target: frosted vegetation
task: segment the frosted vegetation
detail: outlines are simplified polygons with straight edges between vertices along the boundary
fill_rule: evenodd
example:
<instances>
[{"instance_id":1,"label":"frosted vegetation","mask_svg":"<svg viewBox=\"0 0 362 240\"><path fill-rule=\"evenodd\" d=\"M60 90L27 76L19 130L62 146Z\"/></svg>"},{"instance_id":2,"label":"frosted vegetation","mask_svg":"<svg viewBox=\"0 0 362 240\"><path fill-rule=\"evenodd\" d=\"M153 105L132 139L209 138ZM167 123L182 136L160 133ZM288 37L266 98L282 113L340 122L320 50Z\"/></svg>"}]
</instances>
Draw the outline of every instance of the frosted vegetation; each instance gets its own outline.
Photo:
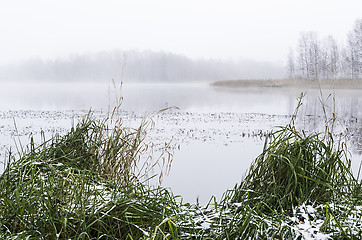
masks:
<instances>
[{"instance_id":1,"label":"frosted vegetation","mask_svg":"<svg viewBox=\"0 0 362 240\"><path fill-rule=\"evenodd\" d=\"M298 130L294 124L297 112L293 115L289 124L268 135L263 150L253 163L244 179L232 189L226 190L222 199L218 201L212 197L206 206L183 202L181 197L173 196L171 189L146 185L144 181L147 174L156 166L161 168L164 175L169 170L171 159L166 146L163 157L145 162L141 161L140 155L147 153L152 144L145 141L150 122L146 120L133 130L124 127L116 107L112 114L104 119L95 119L90 113L64 136L55 136L37 146L31 138L30 143L19 155L8 154L7 168L0 178L0 217L1 237L11 239L275 239L306 239L315 238L322 239L339 238L356 239L361 238L362 204L361 180L352 174L344 140L334 141L335 137L331 130L335 121L333 117L326 119L325 132L308 134Z\"/></svg>"},{"instance_id":2,"label":"frosted vegetation","mask_svg":"<svg viewBox=\"0 0 362 240\"><path fill-rule=\"evenodd\" d=\"M302 101L301 95L295 112L287 124L271 132L260 133L265 139L264 148L253 162L242 181L230 189L226 189L220 201L213 196L206 205L184 202L182 196L174 196L172 189L147 184L155 168L160 168L159 180L170 171L172 160L172 146L167 142L162 146L160 158L153 158L154 143L148 141L147 135L153 120L145 119L135 128L125 127L120 112L120 103L104 118L95 118L91 111L65 135L56 135L47 140L43 132L43 142L37 145L31 136L29 144L17 153L9 151L6 155L4 172L0 175L0 237L6 239L259 239L362 239L362 196L360 170L353 175L347 147L348 131L337 134L333 131L337 119L334 111L329 117L321 100L324 118L322 131L301 131L295 123ZM191 60L182 56L172 54L132 51L125 60L123 51L114 51L85 55L75 55L65 60L32 60L0 69L0 79L29 80L89 80L108 79L121 73L122 77L135 81L174 81L215 80L239 78L280 78L280 68L271 64L242 61ZM285 86L286 81L293 84L311 82L318 84L332 82L343 86L360 81L362 72L362 20L358 20L348 37L347 46L340 48L331 36L320 42L315 33L302 33L295 55L292 50L288 60L289 80L231 82L225 83L246 86L255 84L273 87Z\"/></svg>"}]
</instances>

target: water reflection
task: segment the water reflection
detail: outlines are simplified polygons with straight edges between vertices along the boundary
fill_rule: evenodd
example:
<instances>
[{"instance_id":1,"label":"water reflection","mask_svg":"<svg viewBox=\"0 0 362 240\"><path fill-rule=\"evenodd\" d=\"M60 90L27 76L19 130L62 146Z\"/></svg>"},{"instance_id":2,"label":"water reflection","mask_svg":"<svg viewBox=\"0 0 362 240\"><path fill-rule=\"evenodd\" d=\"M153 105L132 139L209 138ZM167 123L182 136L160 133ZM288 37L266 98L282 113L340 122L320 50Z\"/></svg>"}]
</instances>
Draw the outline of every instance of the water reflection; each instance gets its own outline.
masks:
<instances>
[{"instance_id":1,"label":"water reflection","mask_svg":"<svg viewBox=\"0 0 362 240\"><path fill-rule=\"evenodd\" d=\"M362 99L361 90L338 90L332 92L324 89L321 95L321 93L308 94L303 100L303 104L299 111L299 122L305 130L312 131L324 131L326 123L328 123L330 130L341 137L346 135L352 151L357 154L362 154L362 123L361 125L362 117Z\"/></svg>"},{"instance_id":2,"label":"water reflection","mask_svg":"<svg viewBox=\"0 0 362 240\"><path fill-rule=\"evenodd\" d=\"M200 203L205 204L210 200L211 196L215 196L219 201L223 193L228 189L232 189L236 184L241 182L252 162L262 151L263 145L261 141L255 141L255 139L245 139L245 141L237 143L230 143L226 148L224 145L196 143L195 142L185 146L179 151L175 152L175 156L169 176L164 179L163 186L171 187L173 192L182 196L186 202L196 202L197 197Z\"/></svg>"},{"instance_id":3,"label":"water reflection","mask_svg":"<svg viewBox=\"0 0 362 240\"><path fill-rule=\"evenodd\" d=\"M186 84L168 84L160 83L138 84L125 82L121 89L119 83L115 88L112 83L107 84L101 83L0 83L0 111L15 110L79 110L100 109L106 111L115 104L115 99L122 96L124 100L122 106L124 110L139 112L154 112L169 106L177 106L183 111L201 113L233 112L238 113L256 113L274 115L290 115L294 112L296 105L296 99L302 92L307 93L303 100L303 105L299 111L299 119L304 129L315 131L323 131L323 122L336 114L338 130L347 128L354 152L361 153L362 127L362 89L326 89L322 91L317 89L283 88L257 88L235 89L216 87L210 87L208 83Z\"/></svg>"},{"instance_id":4,"label":"water reflection","mask_svg":"<svg viewBox=\"0 0 362 240\"><path fill-rule=\"evenodd\" d=\"M54 83L50 84L28 83L1 83L0 92L0 111L17 110L76 110L103 109L105 113L108 108L114 104L116 97L124 96L122 109L137 113L148 112L154 112L169 106L178 106L181 112L188 112L213 114L212 117L199 116L200 120L196 126L194 121L187 122L189 129L197 128L204 129L211 124L210 129L220 129L225 132L229 132L231 128L242 131L246 129L270 129L270 124L280 124L294 112L296 105L296 99L302 91L308 93L303 100L303 104L299 111L298 126L308 131L323 131L325 119L329 119L335 113L338 119L335 125L335 133L342 132L348 128L353 170L356 174L362 158L362 108L362 90L357 89L339 90L323 90L322 95L319 90L311 89L281 89L277 88L259 89L230 89L210 87L207 83L197 84L124 84L121 90L117 92L111 84L85 83ZM219 199L225 190L240 182L241 178L252 162L261 152L263 140L256 141L245 138L240 135L241 141L231 143L227 146L196 142L191 142L187 145L183 145L180 150L175 152L173 168L169 177L165 178L164 186L171 186L175 194L181 194L188 201L194 201L199 196L201 202L206 202L211 195L216 195ZM251 120L248 122L242 117L233 120L217 121L217 116L226 116L226 112L242 114L257 113L260 121ZM177 118L169 130L185 128L185 122L176 113L173 117ZM320 102L324 102L324 110ZM284 118L276 117L278 114ZM210 119L216 120L210 123Z\"/></svg>"},{"instance_id":5,"label":"water reflection","mask_svg":"<svg viewBox=\"0 0 362 240\"><path fill-rule=\"evenodd\" d=\"M227 112L250 113L281 114L287 114L294 103L295 96L291 95L287 96L281 92L266 91L245 91L241 94L231 94L227 91L220 91L211 87L207 83L193 84L162 84L158 83L150 84L130 84L124 83L122 88L117 94L112 84L90 83L54 83L50 84L38 83L1 83L0 94L0 110L22 110L26 109L37 110L69 110L106 109L114 104L116 96L123 96L124 100L122 106L125 110L141 112L147 111L150 112L159 110L168 106L178 106L182 111L201 112Z\"/></svg>"}]
</instances>

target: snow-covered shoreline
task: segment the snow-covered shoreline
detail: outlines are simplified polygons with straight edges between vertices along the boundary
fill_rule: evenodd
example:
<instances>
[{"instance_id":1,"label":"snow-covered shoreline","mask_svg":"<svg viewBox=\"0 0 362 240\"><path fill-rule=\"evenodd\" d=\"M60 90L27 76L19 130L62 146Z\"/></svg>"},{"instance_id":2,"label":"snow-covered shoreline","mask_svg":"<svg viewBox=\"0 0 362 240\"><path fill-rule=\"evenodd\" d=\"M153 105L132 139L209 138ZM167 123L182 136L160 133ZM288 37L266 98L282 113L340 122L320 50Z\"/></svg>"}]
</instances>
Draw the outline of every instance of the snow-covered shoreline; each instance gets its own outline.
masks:
<instances>
[{"instance_id":1,"label":"snow-covered shoreline","mask_svg":"<svg viewBox=\"0 0 362 240\"><path fill-rule=\"evenodd\" d=\"M152 143L155 150L161 149L170 142L174 149L171 173L163 181L164 186L171 187L176 193L184 196L185 200L194 201L198 198L201 202L206 203L212 195L218 195L219 199L224 191L240 181L252 162L261 152L265 136L274 126L283 125L289 122L291 116L283 115L251 114L233 113L198 113L186 112L171 108L165 111L146 114L120 110L123 126L136 129L145 118L153 126L148 129L146 141ZM47 140L56 134L65 134L84 116L90 111L76 111L72 110L62 111L18 110L20 111L0 111L0 162L7 161L8 152L17 153L20 147L25 147L30 141L31 135L36 143L43 142L41 131ZM106 111L92 111L93 118L105 119L108 115ZM185 171L192 173L186 182L184 177ZM4 165L0 163L0 171L3 171ZM221 175L225 176L221 179L214 176ZM222 167L217 167L222 160ZM208 171L201 171L205 166ZM156 159L159 153L154 152Z\"/></svg>"},{"instance_id":2,"label":"snow-covered shoreline","mask_svg":"<svg viewBox=\"0 0 362 240\"><path fill-rule=\"evenodd\" d=\"M289 123L291 116L285 115L252 114L238 113L197 113L185 112L174 109L169 109L159 113L150 114L121 111L120 116L125 127L135 128L146 118L153 123L153 128L149 129L148 140L155 144L161 146L167 142L171 141L175 146L176 151L183 148L191 149L187 147L194 144L201 144L208 146L223 148L232 151L232 146L236 144L249 144L262 145L265 139L265 135L277 126L283 126ZM33 136L35 141L41 142L41 132L44 132L46 138L49 138L55 134L66 134L81 118L89 113L89 111L76 111L72 110L66 111L48 111L20 110L18 111L0 111L0 161L5 160L7 152L11 149L12 153L16 151L16 144L19 148L20 142L24 147L29 141L29 137ZM290 224L291 228L305 239L330 239L330 235L322 233L320 229L324 222L323 217L315 214L317 208L322 208L318 211L323 213L324 206L307 206L303 205L295 208L293 215L286 224ZM359 220L354 218L360 218L360 208L348 219L348 223L355 224L359 224ZM103 111L93 111L92 113L95 118L103 118L107 117L107 113ZM183 195L175 184L175 192L179 191ZM203 188L194 183L192 184L197 188ZM180 179L174 178L174 181L180 181ZM176 183L171 181L170 186ZM192 154L200 154L200 152L196 152ZM220 188L224 191L227 188ZM186 185L183 181L181 185ZM342 227L347 229L347 225ZM211 148L204 148L207 150Z\"/></svg>"}]
</instances>

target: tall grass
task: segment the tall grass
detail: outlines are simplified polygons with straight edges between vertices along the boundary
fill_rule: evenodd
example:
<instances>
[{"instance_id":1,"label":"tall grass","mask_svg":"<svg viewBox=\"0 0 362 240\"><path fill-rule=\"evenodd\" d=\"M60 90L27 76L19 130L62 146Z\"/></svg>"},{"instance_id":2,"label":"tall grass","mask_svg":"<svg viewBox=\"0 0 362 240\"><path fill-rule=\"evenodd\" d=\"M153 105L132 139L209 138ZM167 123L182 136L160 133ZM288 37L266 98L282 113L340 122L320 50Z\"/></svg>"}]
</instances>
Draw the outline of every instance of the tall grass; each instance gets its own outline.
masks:
<instances>
[{"instance_id":1,"label":"tall grass","mask_svg":"<svg viewBox=\"0 0 362 240\"><path fill-rule=\"evenodd\" d=\"M352 173L350 160L345 142L335 141L334 136L330 130L334 127L327 124L334 124L334 119L326 119L325 132L308 134L302 130L298 131L295 125L295 120L298 110L302 103L303 94L299 100L297 109L289 124L270 134L266 140L263 152L256 158L242 182L232 190L225 195L224 204L229 203L239 204L249 213L247 222L236 223L238 225L242 224L238 232L239 236L249 235L256 236L273 236L279 239L292 238L298 235L293 229L293 225L288 226L284 221L293 216L293 211L304 204L319 206L321 218L326 220L322 228L326 233L331 233L333 237L341 236L354 239L362 234L358 227L353 230L349 228L348 219L351 213L360 207L362 202L361 182ZM361 224L361 212L357 213L357 223Z\"/></svg>"},{"instance_id":2,"label":"tall grass","mask_svg":"<svg viewBox=\"0 0 362 240\"><path fill-rule=\"evenodd\" d=\"M217 202L214 198L205 206L183 203L181 197L174 196L169 189L148 186L144 181L152 169L159 164L169 169L168 161L162 162L159 158L152 162L142 160L145 154L147 160L150 146L145 140L149 122L143 121L137 129L125 129L115 107L110 119L94 119L90 113L64 136L56 136L36 146L32 140L27 149L17 157L10 154L5 172L0 176L0 238L7 239L181 239L303 239L303 230L297 229L300 221L309 221L316 225L318 218L322 220L320 231L335 239L360 239L362 235L362 199L361 182L352 174L345 144L334 140L333 134L329 132L329 128L323 133L307 133L296 129L294 122L297 111L289 124L270 134L266 140L263 152L256 158L242 182L233 189L226 191L221 201ZM306 212L302 220L297 219L298 211ZM312 206L316 212L308 212L306 206Z\"/></svg>"},{"instance_id":3,"label":"tall grass","mask_svg":"<svg viewBox=\"0 0 362 240\"><path fill-rule=\"evenodd\" d=\"M116 120L110 127L107 120L99 120L92 118L90 113L65 136L55 136L37 147L32 140L27 150L17 159L13 156L8 157L10 162L0 178L0 234L1 238L65 239L138 239L148 234L156 228L165 232L166 225L158 226L164 219L175 214L170 206L177 204L175 198L170 191L160 188L151 188L142 183L142 179L156 163L145 165L141 160L141 155L147 152L148 146L144 141L146 122L142 123L138 129L130 130L122 127L121 121Z\"/></svg>"},{"instance_id":4,"label":"tall grass","mask_svg":"<svg viewBox=\"0 0 362 240\"><path fill-rule=\"evenodd\" d=\"M332 137L327 141L323 141L321 134L314 133L307 136L305 132L299 132L289 125L275 132L271 136L271 142L264 151L254 162L240 187L240 197L237 197L236 201L241 201L243 193L243 189L248 189L248 200L256 200L262 196L263 204L273 209L279 209L283 210L297 206L307 201L318 203L324 203L329 201L334 197L343 197L352 192L356 181L350 170L350 163L344 148L340 149L336 148Z\"/></svg>"}]
</instances>

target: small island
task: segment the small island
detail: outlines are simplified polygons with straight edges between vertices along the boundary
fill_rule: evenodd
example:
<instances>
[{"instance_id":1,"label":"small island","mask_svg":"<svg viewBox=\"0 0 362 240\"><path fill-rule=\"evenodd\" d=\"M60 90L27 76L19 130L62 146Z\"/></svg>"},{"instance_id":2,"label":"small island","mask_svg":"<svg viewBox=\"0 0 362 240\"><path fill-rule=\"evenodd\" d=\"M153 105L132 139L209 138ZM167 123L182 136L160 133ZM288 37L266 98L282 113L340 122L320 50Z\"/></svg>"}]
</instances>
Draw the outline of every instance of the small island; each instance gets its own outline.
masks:
<instances>
[{"instance_id":1,"label":"small island","mask_svg":"<svg viewBox=\"0 0 362 240\"><path fill-rule=\"evenodd\" d=\"M254 80L231 80L217 81L212 83L211 86L217 87L238 88L279 88L283 87L294 88L306 88L311 89L315 88L332 89L351 89L362 88L362 79L256 79Z\"/></svg>"}]
</instances>

